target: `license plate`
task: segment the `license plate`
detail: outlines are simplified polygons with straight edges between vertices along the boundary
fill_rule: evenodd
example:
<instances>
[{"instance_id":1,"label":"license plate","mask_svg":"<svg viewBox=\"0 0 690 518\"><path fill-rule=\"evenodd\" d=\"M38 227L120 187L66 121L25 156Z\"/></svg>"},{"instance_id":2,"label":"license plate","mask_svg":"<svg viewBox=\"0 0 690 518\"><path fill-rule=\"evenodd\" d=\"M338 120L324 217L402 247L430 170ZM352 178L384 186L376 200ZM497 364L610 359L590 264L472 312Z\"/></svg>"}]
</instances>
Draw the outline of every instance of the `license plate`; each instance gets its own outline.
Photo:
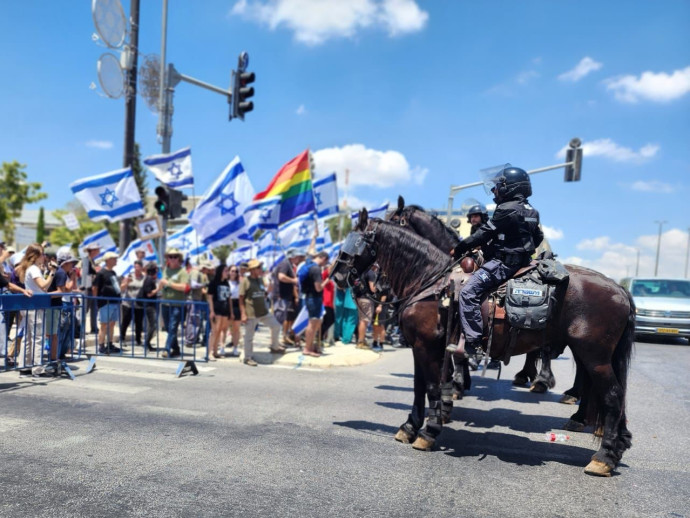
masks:
<instances>
[{"instance_id":1,"label":"license plate","mask_svg":"<svg viewBox=\"0 0 690 518\"><path fill-rule=\"evenodd\" d=\"M679 332L679 330L674 328L657 328L657 332L659 333L670 334L678 334Z\"/></svg>"}]
</instances>

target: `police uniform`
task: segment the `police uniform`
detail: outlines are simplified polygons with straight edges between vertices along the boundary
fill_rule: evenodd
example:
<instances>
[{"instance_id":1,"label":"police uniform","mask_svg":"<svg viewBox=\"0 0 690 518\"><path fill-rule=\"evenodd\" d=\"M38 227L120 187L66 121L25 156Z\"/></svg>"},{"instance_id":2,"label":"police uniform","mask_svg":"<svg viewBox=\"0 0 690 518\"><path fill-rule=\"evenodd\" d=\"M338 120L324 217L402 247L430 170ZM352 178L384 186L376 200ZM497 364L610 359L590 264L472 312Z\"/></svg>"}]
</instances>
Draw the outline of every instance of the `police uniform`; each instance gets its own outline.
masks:
<instances>
[{"instance_id":1,"label":"police uniform","mask_svg":"<svg viewBox=\"0 0 690 518\"><path fill-rule=\"evenodd\" d=\"M482 335L482 320L480 305L482 295L495 289L510 278L521 268L529 264L531 256L542 241L544 236L539 226L539 212L528 203L526 198L532 193L528 174L522 169L510 167L503 170L495 179L494 199L498 205L491 219L482 225L469 237L460 242L455 249L454 254L456 258L467 251L483 245L489 244L488 254L490 258L470 279L460 293L460 315L462 327L466 338L466 350L472 354L480 344ZM454 351L458 346L450 346L450 350Z\"/></svg>"}]
</instances>

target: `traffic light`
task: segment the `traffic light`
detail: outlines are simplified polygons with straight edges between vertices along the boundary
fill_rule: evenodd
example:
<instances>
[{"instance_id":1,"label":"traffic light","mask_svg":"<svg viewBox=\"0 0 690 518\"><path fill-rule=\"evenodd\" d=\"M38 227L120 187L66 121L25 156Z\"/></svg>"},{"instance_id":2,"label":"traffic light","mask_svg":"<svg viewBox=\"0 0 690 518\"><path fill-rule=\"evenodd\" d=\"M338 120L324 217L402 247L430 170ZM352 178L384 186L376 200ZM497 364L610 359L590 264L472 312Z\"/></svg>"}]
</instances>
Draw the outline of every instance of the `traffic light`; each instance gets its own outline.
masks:
<instances>
[{"instance_id":1,"label":"traffic light","mask_svg":"<svg viewBox=\"0 0 690 518\"><path fill-rule=\"evenodd\" d=\"M253 110L254 106L252 101L248 101L254 94L254 88L249 85L255 81L255 74L251 72L238 71L234 72L232 98L232 117L244 120L244 114Z\"/></svg>"},{"instance_id":2,"label":"traffic light","mask_svg":"<svg viewBox=\"0 0 690 518\"><path fill-rule=\"evenodd\" d=\"M157 199L154 204L154 207L157 213L158 214L165 218L168 218L170 214L170 198L168 190L166 187L161 185L156 188L155 192Z\"/></svg>"},{"instance_id":3,"label":"traffic light","mask_svg":"<svg viewBox=\"0 0 690 518\"><path fill-rule=\"evenodd\" d=\"M187 201L188 196L180 191L178 190L170 189L168 190L169 196L169 210L170 218L175 219L180 218L182 214L187 214L187 209L183 205L183 201Z\"/></svg>"},{"instance_id":4,"label":"traffic light","mask_svg":"<svg viewBox=\"0 0 690 518\"><path fill-rule=\"evenodd\" d=\"M570 162L574 163L565 167L564 181L569 182L576 181L580 181L581 176L581 172L583 152L580 139L575 138L570 141L569 146L566 152L566 162Z\"/></svg>"}]
</instances>

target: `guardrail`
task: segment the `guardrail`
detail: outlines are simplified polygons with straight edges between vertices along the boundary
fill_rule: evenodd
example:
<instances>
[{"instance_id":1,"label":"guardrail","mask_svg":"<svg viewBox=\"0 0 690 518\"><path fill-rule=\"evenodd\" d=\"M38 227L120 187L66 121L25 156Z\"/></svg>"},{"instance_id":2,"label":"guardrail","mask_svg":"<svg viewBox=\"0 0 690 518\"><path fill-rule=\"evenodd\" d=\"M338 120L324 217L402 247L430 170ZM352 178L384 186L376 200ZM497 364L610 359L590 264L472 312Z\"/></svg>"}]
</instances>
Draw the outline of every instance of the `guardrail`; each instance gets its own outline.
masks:
<instances>
[{"instance_id":1,"label":"guardrail","mask_svg":"<svg viewBox=\"0 0 690 518\"><path fill-rule=\"evenodd\" d=\"M195 362L208 361L210 326L207 302L96 297L74 292L58 297L43 294L26 297L22 295L0 295L0 357L4 360L0 370L15 370L25 375L65 374L74 379L68 365L69 361L88 358L90 362L86 372L92 372L99 356L114 356L145 359L168 359L180 362L176 373L178 377L187 372L198 373ZM99 334L86 333L87 311L93 310L93 301L97 307ZM60 305L55 305L56 298Z\"/></svg>"}]
</instances>

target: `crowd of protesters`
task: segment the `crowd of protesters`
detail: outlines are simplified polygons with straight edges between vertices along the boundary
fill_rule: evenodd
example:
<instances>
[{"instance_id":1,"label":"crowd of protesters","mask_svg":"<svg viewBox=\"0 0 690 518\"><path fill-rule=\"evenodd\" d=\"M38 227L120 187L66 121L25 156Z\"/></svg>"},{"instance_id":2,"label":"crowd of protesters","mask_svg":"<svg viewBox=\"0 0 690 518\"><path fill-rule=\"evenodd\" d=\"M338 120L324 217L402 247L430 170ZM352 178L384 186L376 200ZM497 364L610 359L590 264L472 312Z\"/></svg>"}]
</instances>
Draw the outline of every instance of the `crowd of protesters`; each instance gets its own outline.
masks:
<instances>
[{"instance_id":1,"label":"crowd of protesters","mask_svg":"<svg viewBox=\"0 0 690 518\"><path fill-rule=\"evenodd\" d=\"M43 372L41 364L63 358L74 342L74 337L95 335L95 346L99 354L117 354L130 347L141 347L162 357L176 358L184 355L183 346L209 345L208 361L237 356L247 365L257 366L253 351L256 330L262 325L270 331L270 353L283 354L290 348L300 348L305 356L320 357L324 347L340 340L345 343L356 342L358 348L381 349L393 320L385 309L389 290L375 268L369 272L364 289L355 296L348 290L339 290L329 278L329 255L293 249L286 251L285 259L268 272L257 258L242 264L214 264L205 259L194 265L175 248L166 250L163 265L144 261L145 251L139 251L130 271L122 277L116 274L118 255L110 251L101 255L98 245L88 245L81 260L66 252L51 255L39 244L29 245L20 261L12 262L15 250L0 242L0 288L3 292L18 293L28 297L37 294L51 294L50 308L43 311L3 311L1 321L4 338L0 352L8 369L16 367L24 374L32 368L34 374ZM153 342L159 328L166 332L165 340ZM371 346L365 339L370 325L373 331ZM299 328L298 318L307 323ZM44 344L50 355L44 358Z\"/></svg>"}]
</instances>

